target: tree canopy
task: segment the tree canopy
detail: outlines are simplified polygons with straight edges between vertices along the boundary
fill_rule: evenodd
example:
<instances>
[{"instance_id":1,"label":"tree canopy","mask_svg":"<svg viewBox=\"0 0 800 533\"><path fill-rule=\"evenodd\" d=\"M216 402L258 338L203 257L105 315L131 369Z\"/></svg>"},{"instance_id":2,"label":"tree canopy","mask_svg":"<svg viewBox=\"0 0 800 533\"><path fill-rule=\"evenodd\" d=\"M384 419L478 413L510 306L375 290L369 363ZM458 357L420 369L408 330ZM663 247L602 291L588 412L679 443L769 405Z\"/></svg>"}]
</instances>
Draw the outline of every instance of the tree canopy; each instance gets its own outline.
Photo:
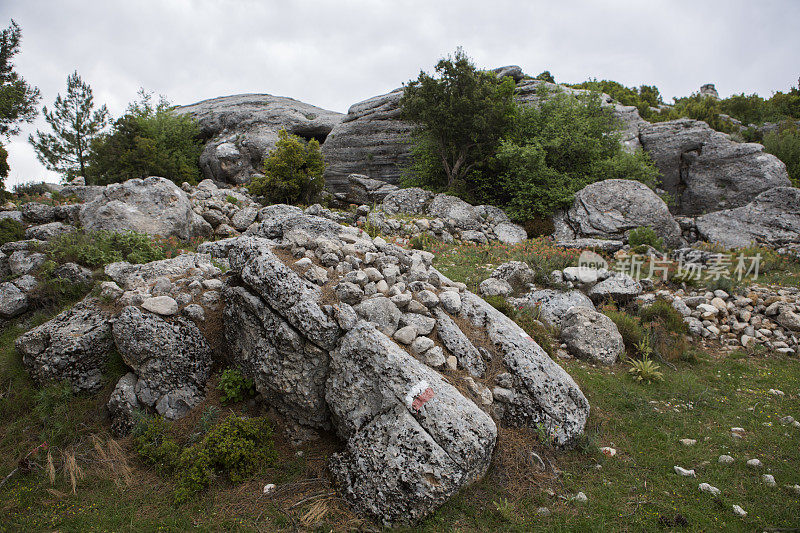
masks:
<instances>
[{"instance_id":1,"label":"tree canopy","mask_svg":"<svg viewBox=\"0 0 800 533\"><path fill-rule=\"evenodd\" d=\"M0 135L8 137L19 133L19 125L24 122L31 123L36 116L38 112L36 107L40 98L39 90L35 87L29 85L14 69L12 59L20 51L21 37L21 28L12 20L9 27L0 32Z\"/></svg>"},{"instance_id":2,"label":"tree canopy","mask_svg":"<svg viewBox=\"0 0 800 533\"><path fill-rule=\"evenodd\" d=\"M67 92L65 98L58 94L53 107L53 111L43 108L45 119L54 133L46 133L37 130L36 136L30 135L28 140L33 146L40 162L49 169L60 173L67 179L77 176L86 176L90 146L94 138L106 128L110 119L108 111L105 105L95 110L92 90L90 86L82 80L76 70L67 78Z\"/></svg>"}]
</instances>

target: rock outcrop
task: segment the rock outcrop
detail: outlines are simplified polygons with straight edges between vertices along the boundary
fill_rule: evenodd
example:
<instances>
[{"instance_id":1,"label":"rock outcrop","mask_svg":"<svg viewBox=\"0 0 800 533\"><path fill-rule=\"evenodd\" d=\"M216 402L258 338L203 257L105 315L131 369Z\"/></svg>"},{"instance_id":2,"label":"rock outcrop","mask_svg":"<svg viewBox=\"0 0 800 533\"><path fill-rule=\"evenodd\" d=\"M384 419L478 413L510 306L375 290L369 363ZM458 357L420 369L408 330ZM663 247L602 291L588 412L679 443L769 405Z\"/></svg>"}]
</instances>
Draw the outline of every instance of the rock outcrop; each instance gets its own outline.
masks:
<instances>
[{"instance_id":1,"label":"rock outcrop","mask_svg":"<svg viewBox=\"0 0 800 533\"><path fill-rule=\"evenodd\" d=\"M728 135L713 130L705 122L689 119L680 119L673 121L646 125L641 128L640 137L643 146L658 167L662 175L662 186L677 202L675 213L685 215L701 215L705 213L744 206L762 192L777 187L787 187L791 185L784 163L773 155L765 153L762 145L751 143L739 143L732 141Z\"/></svg>"},{"instance_id":2,"label":"rock outcrop","mask_svg":"<svg viewBox=\"0 0 800 533\"><path fill-rule=\"evenodd\" d=\"M326 163L324 176L327 189L336 192L345 192L348 185L347 177L351 174L361 174L396 186L401 179L402 169L410 161L410 146L407 140L413 126L401 120L399 102L403 94L403 89L399 88L389 93L374 97L351 106L342 121L334 127L322 148Z\"/></svg>"},{"instance_id":3,"label":"rock outcrop","mask_svg":"<svg viewBox=\"0 0 800 533\"><path fill-rule=\"evenodd\" d=\"M110 320L111 316L100 306L100 302L92 297L88 297L70 309L63 312L48 322L29 331L18 338L15 344L22 357L23 364L37 383L68 381L75 392L98 390L102 383L102 376L108 361L109 353L113 345Z\"/></svg>"},{"instance_id":4,"label":"rock outcrop","mask_svg":"<svg viewBox=\"0 0 800 533\"><path fill-rule=\"evenodd\" d=\"M710 213L696 219L696 226L702 239L730 248L744 247L754 244L777 246L800 242L800 189L789 187L778 187L763 192L745 206Z\"/></svg>"},{"instance_id":5,"label":"rock outcrop","mask_svg":"<svg viewBox=\"0 0 800 533\"><path fill-rule=\"evenodd\" d=\"M290 98L261 94L246 94L215 98L176 108L177 113L187 114L199 122L202 132L208 139L200 158L200 167L205 178L228 183L246 183L253 175L261 172L262 160L266 153L274 147L281 129L304 138L325 142L326 138L343 117L341 113L330 111Z\"/></svg>"},{"instance_id":6,"label":"rock outcrop","mask_svg":"<svg viewBox=\"0 0 800 533\"><path fill-rule=\"evenodd\" d=\"M193 211L193 207L186 193L169 180L159 177L149 177L145 179L132 179L122 183L108 185L103 193L81 207L80 214L80 221L85 230L103 230L114 231L129 230L167 237L173 236L187 241L197 236L211 236L211 226Z\"/></svg>"},{"instance_id":7,"label":"rock outcrop","mask_svg":"<svg viewBox=\"0 0 800 533\"><path fill-rule=\"evenodd\" d=\"M623 339L617 327L611 319L599 312L585 307L572 307L567 312L562 323L562 331L561 338L566 345L569 353L577 357L604 364L613 364L624 351Z\"/></svg>"},{"instance_id":8,"label":"rock outcrop","mask_svg":"<svg viewBox=\"0 0 800 533\"><path fill-rule=\"evenodd\" d=\"M144 405L155 408L158 413L169 419L177 419L187 414L190 409L201 402L205 396L205 384L211 368L211 349L195 323L178 316L170 321L128 305L115 320L113 326L114 341L125 363L132 368L138 379L135 386L136 398Z\"/></svg>"},{"instance_id":9,"label":"rock outcrop","mask_svg":"<svg viewBox=\"0 0 800 533\"><path fill-rule=\"evenodd\" d=\"M558 241L572 241L578 238L597 238L615 240L627 240L627 235L630 230L643 226L650 226L668 247L676 247L683 244L680 225L672 218L666 203L644 184L633 180L612 179L594 183L583 188L576 194L572 205L568 210L560 212L554 216L555 236Z\"/></svg>"}]
</instances>

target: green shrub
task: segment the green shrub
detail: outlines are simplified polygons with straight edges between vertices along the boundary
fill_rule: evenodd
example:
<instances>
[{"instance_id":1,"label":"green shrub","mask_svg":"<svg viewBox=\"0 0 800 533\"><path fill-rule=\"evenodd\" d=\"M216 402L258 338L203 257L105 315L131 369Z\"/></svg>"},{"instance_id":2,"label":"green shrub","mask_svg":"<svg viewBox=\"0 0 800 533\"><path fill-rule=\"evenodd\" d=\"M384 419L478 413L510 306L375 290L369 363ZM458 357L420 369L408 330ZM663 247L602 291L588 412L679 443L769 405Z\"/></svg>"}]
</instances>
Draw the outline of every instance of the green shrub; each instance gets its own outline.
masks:
<instances>
[{"instance_id":1,"label":"green shrub","mask_svg":"<svg viewBox=\"0 0 800 533\"><path fill-rule=\"evenodd\" d=\"M125 232L121 233L106 231L82 232L78 231L60 235L50 242L49 254L60 262L75 262L93 268L98 268L113 262L126 261L136 264L145 263L165 258L163 247L150 236L146 234L133 232Z\"/></svg>"},{"instance_id":2,"label":"green shrub","mask_svg":"<svg viewBox=\"0 0 800 533\"><path fill-rule=\"evenodd\" d=\"M132 440L135 451L146 463L154 466L159 473L166 474L170 473L177 467L181 452L180 446L169 434L169 423L163 418L156 416L150 416L143 413L138 413L136 423L132 431Z\"/></svg>"},{"instance_id":3,"label":"green shrub","mask_svg":"<svg viewBox=\"0 0 800 533\"><path fill-rule=\"evenodd\" d=\"M224 370L220 379L217 389L221 391L220 401L224 405L228 403L234 403L242 401L255 395L255 387L252 380L244 377L238 369L229 368Z\"/></svg>"},{"instance_id":4,"label":"green shrub","mask_svg":"<svg viewBox=\"0 0 800 533\"><path fill-rule=\"evenodd\" d=\"M318 197L324 186L323 174L325 166L319 143L315 138L307 142L300 137L281 130L275 147L264 160L264 177L253 177L247 188L251 194L264 197L268 203L309 204Z\"/></svg>"},{"instance_id":5,"label":"green shrub","mask_svg":"<svg viewBox=\"0 0 800 533\"><path fill-rule=\"evenodd\" d=\"M202 149L199 124L188 115L175 113L168 101L163 98L155 105L151 102L152 96L141 89L139 101L130 104L126 113L115 122L110 133L99 136L92 142L87 178L91 184L105 184L124 181L133 178L144 178L148 176L159 176L169 179L179 185L183 182L196 183L200 176L199 159Z\"/></svg>"},{"instance_id":6,"label":"green shrub","mask_svg":"<svg viewBox=\"0 0 800 533\"><path fill-rule=\"evenodd\" d=\"M659 237L651 226L643 226L629 230L628 237L628 243L632 248L636 248L640 246L649 246L659 251L663 251L664 249L663 239Z\"/></svg>"},{"instance_id":7,"label":"green shrub","mask_svg":"<svg viewBox=\"0 0 800 533\"><path fill-rule=\"evenodd\" d=\"M9 242L23 240L25 235L25 228L23 224L15 220L9 218L0 219L0 245Z\"/></svg>"},{"instance_id":8,"label":"green shrub","mask_svg":"<svg viewBox=\"0 0 800 533\"><path fill-rule=\"evenodd\" d=\"M10 169L7 159L8 157L8 153L6 149L2 146L0 146L0 192L5 192L5 185L4 181L8 176Z\"/></svg>"},{"instance_id":9,"label":"green shrub","mask_svg":"<svg viewBox=\"0 0 800 533\"><path fill-rule=\"evenodd\" d=\"M777 131L768 133L764 137L763 142L766 152L773 154L786 164L787 170L792 183L796 187L800 186L800 127L793 123L786 122L782 124Z\"/></svg>"},{"instance_id":10,"label":"green shrub","mask_svg":"<svg viewBox=\"0 0 800 533\"><path fill-rule=\"evenodd\" d=\"M39 197L51 192L47 183L43 182L29 182L25 183L20 183L13 186L13 193L20 197Z\"/></svg>"},{"instance_id":11,"label":"green shrub","mask_svg":"<svg viewBox=\"0 0 800 533\"><path fill-rule=\"evenodd\" d=\"M638 318L624 312L608 308L605 308L601 311L614 322L622 337L625 345L630 353L637 352L643 341L647 335Z\"/></svg>"},{"instance_id":12,"label":"green shrub","mask_svg":"<svg viewBox=\"0 0 800 533\"><path fill-rule=\"evenodd\" d=\"M688 326L683 320L683 316L674 308L670 302L661 298L657 298L651 305L640 308L639 315L642 323L646 324L650 324L659 320L668 331L677 334L684 334L688 333Z\"/></svg>"},{"instance_id":13,"label":"green shrub","mask_svg":"<svg viewBox=\"0 0 800 533\"><path fill-rule=\"evenodd\" d=\"M658 88L654 86L643 85L638 88L634 87L627 87L615 81L590 79L590 80L582 83L569 85L574 88L595 91L607 94L625 106L636 106L641 117L647 119L654 114L651 108L656 108L664 103L661 96Z\"/></svg>"},{"instance_id":14,"label":"green shrub","mask_svg":"<svg viewBox=\"0 0 800 533\"><path fill-rule=\"evenodd\" d=\"M638 381L643 382L648 384L659 381L664 381L663 373L658 370L661 367L646 356L644 356L639 360L628 359L628 362L632 365L628 372Z\"/></svg>"},{"instance_id":15,"label":"green shrub","mask_svg":"<svg viewBox=\"0 0 800 533\"><path fill-rule=\"evenodd\" d=\"M432 245L434 241L430 234L426 233L421 233L412 237L409 242L409 246L413 249L418 250L429 250Z\"/></svg>"},{"instance_id":16,"label":"green shrub","mask_svg":"<svg viewBox=\"0 0 800 533\"><path fill-rule=\"evenodd\" d=\"M209 486L215 475L226 475L234 483L240 483L253 474L258 467L274 464L277 458L272 437L272 429L265 417L251 418L233 416L224 420L207 433L201 442L184 450L180 455L176 495L178 503L186 501Z\"/></svg>"}]
</instances>

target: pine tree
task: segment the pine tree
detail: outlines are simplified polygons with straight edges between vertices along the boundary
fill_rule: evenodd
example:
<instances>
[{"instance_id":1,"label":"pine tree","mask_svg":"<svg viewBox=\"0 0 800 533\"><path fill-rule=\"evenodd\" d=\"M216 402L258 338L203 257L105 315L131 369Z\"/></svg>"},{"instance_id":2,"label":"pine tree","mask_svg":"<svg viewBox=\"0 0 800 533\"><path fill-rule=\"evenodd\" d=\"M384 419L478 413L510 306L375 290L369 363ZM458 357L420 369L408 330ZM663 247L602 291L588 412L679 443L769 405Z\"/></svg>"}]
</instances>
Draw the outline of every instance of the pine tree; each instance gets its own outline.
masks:
<instances>
[{"instance_id":1,"label":"pine tree","mask_svg":"<svg viewBox=\"0 0 800 533\"><path fill-rule=\"evenodd\" d=\"M78 175L85 176L92 140L106 128L110 121L109 113L105 105L94 111L92 88L82 80L76 71L67 78L67 93L65 99L59 94L54 103L54 109L51 113L45 106L42 112L54 133L44 133L37 130L36 137L29 135L29 141L36 151L37 157L48 169L61 173L65 178L70 179Z\"/></svg>"}]
</instances>

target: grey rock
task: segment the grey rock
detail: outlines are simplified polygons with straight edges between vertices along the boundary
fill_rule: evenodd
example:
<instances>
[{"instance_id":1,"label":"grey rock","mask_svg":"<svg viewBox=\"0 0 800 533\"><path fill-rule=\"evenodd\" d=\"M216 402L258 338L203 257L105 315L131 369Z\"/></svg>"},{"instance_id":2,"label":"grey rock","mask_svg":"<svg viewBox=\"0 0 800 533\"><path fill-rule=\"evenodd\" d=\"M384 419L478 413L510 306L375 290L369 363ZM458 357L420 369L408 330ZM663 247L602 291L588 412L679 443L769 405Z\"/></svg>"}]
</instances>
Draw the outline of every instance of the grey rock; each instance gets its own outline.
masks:
<instances>
[{"instance_id":1,"label":"grey rock","mask_svg":"<svg viewBox=\"0 0 800 533\"><path fill-rule=\"evenodd\" d=\"M195 304L189 304L181 310L184 316L196 322L205 322L205 311L201 305Z\"/></svg>"},{"instance_id":2,"label":"grey rock","mask_svg":"<svg viewBox=\"0 0 800 533\"><path fill-rule=\"evenodd\" d=\"M55 208L49 205L33 202L29 202L21 205L20 210L24 219L35 224L44 224L49 223L55 220Z\"/></svg>"},{"instance_id":3,"label":"grey rock","mask_svg":"<svg viewBox=\"0 0 800 533\"><path fill-rule=\"evenodd\" d=\"M800 189L789 187L776 187L760 194L748 204L744 206L707 214L696 219L697 229L702 239L730 248L746 247L755 244L778 246L790 243L800 242Z\"/></svg>"},{"instance_id":4,"label":"grey rock","mask_svg":"<svg viewBox=\"0 0 800 533\"><path fill-rule=\"evenodd\" d=\"M588 293L589 297L595 302L607 299L613 299L617 302L622 303L632 300L641 293L642 289L641 284L626 274L616 273L605 280L593 286Z\"/></svg>"},{"instance_id":5,"label":"grey rock","mask_svg":"<svg viewBox=\"0 0 800 533\"><path fill-rule=\"evenodd\" d=\"M400 319L400 325L403 326L412 325L416 328L418 335L429 335L433 330L436 324L436 320L432 317L426 316L420 314L408 312L403 314Z\"/></svg>"},{"instance_id":6,"label":"grey rock","mask_svg":"<svg viewBox=\"0 0 800 533\"><path fill-rule=\"evenodd\" d=\"M505 281L509 283L513 290L518 291L527 289L528 285L534 283L536 275L532 268L527 263L520 261L510 261L500 265L492 272L491 277Z\"/></svg>"},{"instance_id":7,"label":"grey rock","mask_svg":"<svg viewBox=\"0 0 800 533\"><path fill-rule=\"evenodd\" d=\"M484 296L500 296L502 297L510 295L513 291L512 286L506 280L490 277L480 283L479 288L479 292Z\"/></svg>"},{"instance_id":8,"label":"grey rock","mask_svg":"<svg viewBox=\"0 0 800 533\"><path fill-rule=\"evenodd\" d=\"M613 321L601 313L585 307L572 307L567 312L562 323L561 339L565 342L570 353L575 356L604 364L614 364L624 350L623 339Z\"/></svg>"},{"instance_id":9,"label":"grey rock","mask_svg":"<svg viewBox=\"0 0 800 533\"><path fill-rule=\"evenodd\" d=\"M32 226L26 229L25 234L26 239L36 239L44 241L49 241L61 235L77 231L74 226L60 222L53 222L36 226Z\"/></svg>"},{"instance_id":10,"label":"grey rock","mask_svg":"<svg viewBox=\"0 0 800 533\"><path fill-rule=\"evenodd\" d=\"M172 297L164 295L165 296L157 296L145 299L141 305L146 310L160 315L167 316L175 315L178 311L178 304Z\"/></svg>"},{"instance_id":11,"label":"grey rock","mask_svg":"<svg viewBox=\"0 0 800 533\"><path fill-rule=\"evenodd\" d=\"M108 230L112 231L129 230L168 237L173 236L186 240L211 234L211 226L193 211L191 202L184 192L169 180L159 177L149 177L145 179L133 179L120 183L107 186L102 195L83 205L80 212L80 222L86 230Z\"/></svg>"},{"instance_id":12,"label":"grey rock","mask_svg":"<svg viewBox=\"0 0 800 533\"><path fill-rule=\"evenodd\" d=\"M775 156L765 153L763 146L753 143L738 143L731 140L728 135L714 131L704 122L688 119L653 124L642 127L640 136L642 144L658 167L662 175L662 187L677 200L677 214L698 215L705 213L744 206L764 191L777 187L789 187L790 183L785 165Z\"/></svg>"},{"instance_id":13,"label":"grey rock","mask_svg":"<svg viewBox=\"0 0 800 533\"><path fill-rule=\"evenodd\" d=\"M138 379L134 373L128 371L117 383L106 405L108 411L111 418L111 430L114 435L118 437L123 437L130 433L135 424L135 411L139 408L139 404L136 394L136 386Z\"/></svg>"},{"instance_id":14,"label":"grey rock","mask_svg":"<svg viewBox=\"0 0 800 533\"><path fill-rule=\"evenodd\" d=\"M404 90L400 88L387 94L374 97L351 106L343 120L335 126L323 145L322 150L326 163L324 176L327 188L335 192L346 193L348 186L348 175L353 174L361 174L394 185L399 184L402 174L402 169L410 160L410 147L407 140L413 126L400 120L399 102Z\"/></svg>"},{"instance_id":15,"label":"grey rock","mask_svg":"<svg viewBox=\"0 0 800 533\"><path fill-rule=\"evenodd\" d=\"M665 202L644 184L633 180L612 179L590 184L576 193L572 206L568 210L559 212L554 216L555 236L558 241L569 241L579 238L593 238L626 240L628 231L643 226L650 226L667 246L676 247L683 243L680 226L672 217Z\"/></svg>"},{"instance_id":16,"label":"grey rock","mask_svg":"<svg viewBox=\"0 0 800 533\"><path fill-rule=\"evenodd\" d=\"M447 312L451 314L458 314L461 308L461 299L457 291L449 290L447 291L443 291L439 294L439 298L442 308Z\"/></svg>"},{"instance_id":17,"label":"grey rock","mask_svg":"<svg viewBox=\"0 0 800 533\"><path fill-rule=\"evenodd\" d=\"M34 276L27 274L14 279L12 282L15 286L25 293L28 293L34 290L39 284L38 280Z\"/></svg>"},{"instance_id":18,"label":"grey rock","mask_svg":"<svg viewBox=\"0 0 800 533\"><path fill-rule=\"evenodd\" d=\"M225 335L233 362L243 373L254 381L257 391L261 394L284 415L301 424L326 429L330 427L330 415L324 398L325 384L329 361L328 353L306 339L282 317L271 309L259 296L243 287L231 287L224 290L225 307L224 312Z\"/></svg>"},{"instance_id":19,"label":"grey rock","mask_svg":"<svg viewBox=\"0 0 800 533\"><path fill-rule=\"evenodd\" d=\"M35 271L47 260L47 256L43 253L26 251L27 250L18 250L12 253L11 253L8 259L8 265L10 272L14 275L24 275Z\"/></svg>"},{"instance_id":20,"label":"grey rock","mask_svg":"<svg viewBox=\"0 0 800 533\"><path fill-rule=\"evenodd\" d=\"M23 219L22 212L17 210L12 210L8 211L0 211L0 220L9 219L13 220L20 223L23 223Z\"/></svg>"},{"instance_id":21,"label":"grey rock","mask_svg":"<svg viewBox=\"0 0 800 533\"><path fill-rule=\"evenodd\" d=\"M554 326L560 326L567 311L574 306L579 306L594 310L594 305L588 297L579 291L575 290L563 292L551 289L545 289L532 292L525 296L523 302L527 306L538 309L540 320Z\"/></svg>"},{"instance_id":22,"label":"grey rock","mask_svg":"<svg viewBox=\"0 0 800 533\"><path fill-rule=\"evenodd\" d=\"M433 311L436 318L437 334L442 343L447 350L458 359L459 365L466 370L471 375L475 377L482 377L485 373L486 369L486 365L480 353L465 334L446 313L438 309Z\"/></svg>"},{"instance_id":23,"label":"grey rock","mask_svg":"<svg viewBox=\"0 0 800 533\"><path fill-rule=\"evenodd\" d=\"M36 382L40 384L51 382L68 381L75 392L84 391L95 391L102 386L102 374L108 362L109 353L113 345L111 330L110 317L95 298L87 297L70 309L61 313L49 321L29 331L18 338L15 343L17 350L21 353L23 364Z\"/></svg>"},{"instance_id":24,"label":"grey rock","mask_svg":"<svg viewBox=\"0 0 800 533\"><path fill-rule=\"evenodd\" d=\"M156 315L144 312L133 306L127 306L114 321L112 329L115 343L125 363L132 368L139 378L135 387L137 399L144 405L155 408L157 412L166 418L177 419L184 416L205 398L205 385L211 369L211 349L197 326L192 322L182 317L175 317L170 322Z\"/></svg>"},{"instance_id":25,"label":"grey rock","mask_svg":"<svg viewBox=\"0 0 800 533\"><path fill-rule=\"evenodd\" d=\"M384 211L389 214L396 214L401 213L405 214L418 215L428 214L430 205L433 200L435 195L429 191L415 187L400 189L387 195L384 199L381 208Z\"/></svg>"},{"instance_id":26,"label":"grey rock","mask_svg":"<svg viewBox=\"0 0 800 533\"><path fill-rule=\"evenodd\" d=\"M418 362L370 325L362 323L343 337L340 347L332 353L326 396L336 423L337 433L346 441L345 450L332 456L330 469L344 496L358 512L366 514L387 525L412 524L435 509L461 488L479 479L488 467L496 440L497 429L492 419L432 370Z\"/></svg>"},{"instance_id":27,"label":"grey rock","mask_svg":"<svg viewBox=\"0 0 800 533\"><path fill-rule=\"evenodd\" d=\"M255 222L259 211L253 207L246 207L239 210L231 219L231 224L237 231L245 231L254 222Z\"/></svg>"},{"instance_id":28,"label":"grey rock","mask_svg":"<svg viewBox=\"0 0 800 533\"><path fill-rule=\"evenodd\" d=\"M359 174L351 174L347 176L347 188L345 194L345 200L352 203L372 205L381 203L387 195L398 190L397 186Z\"/></svg>"},{"instance_id":29,"label":"grey rock","mask_svg":"<svg viewBox=\"0 0 800 533\"><path fill-rule=\"evenodd\" d=\"M407 345L411 345L417 336L417 329L413 326L406 326L396 330L393 335L394 340L402 344Z\"/></svg>"},{"instance_id":30,"label":"grey rock","mask_svg":"<svg viewBox=\"0 0 800 533\"><path fill-rule=\"evenodd\" d=\"M271 252L271 242L262 238L244 237L239 239L230 251L229 256L232 271L241 277L243 282L261 297L272 309L283 317L305 337L323 349L332 349L339 337L340 331L335 319L324 312L320 305L322 294L319 287L303 279Z\"/></svg>"},{"instance_id":31,"label":"grey rock","mask_svg":"<svg viewBox=\"0 0 800 533\"><path fill-rule=\"evenodd\" d=\"M462 316L476 327L485 328L489 341L498 352L509 373L504 382L513 392L513 399L504 406L503 420L513 426L544 427L552 437L555 444L561 446L569 444L582 434L589 414L589 404L573 379L544 352L516 323L470 292L463 292L462 297Z\"/></svg>"},{"instance_id":32,"label":"grey rock","mask_svg":"<svg viewBox=\"0 0 800 533\"><path fill-rule=\"evenodd\" d=\"M480 229L482 220L479 211L470 204L456 197L444 194L437 194L433 199L428 207L427 214L434 217L443 219L449 223L451 227L466 230L476 230Z\"/></svg>"},{"instance_id":33,"label":"grey rock","mask_svg":"<svg viewBox=\"0 0 800 533\"><path fill-rule=\"evenodd\" d=\"M524 74L522 70L519 66L515 65L505 66L496 68L491 71L496 74L498 78L511 77L515 82L519 82L523 80Z\"/></svg>"},{"instance_id":34,"label":"grey rock","mask_svg":"<svg viewBox=\"0 0 800 533\"><path fill-rule=\"evenodd\" d=\"M397 329L402 314L395 304L389 299L384 297L374 297L366 300L354 307L359 316L373 324L380 331L386 335L390 336L394 334Z\"/></svg>"},{"instance_id":35,"label":"grey rock","mask_svg":"<svg viewBox=\"0 0 800 533\"><path fill-rule=\"evenodd\" d=\"M203 135L210 139L206 144L200 157L200 167L204 177L220 182L244 183L261 170L263 156L274 148L278 138L278 132L282 129L306 139L316 139L323 143L331 131L341 120L343 115L289 98L262 94L243 94L215 98L176 108L177 113L186 114L199 121Z\"/></svg>"},{"instance_id":36,"label":"grey rock","mask_svg":"<svg viewBox=\"0 0 800 533\"><path fill-rule=\"evenodd\" d=\"M66 280L75 284L88 284L92 282L92 271L89 269L75 263L70 262L59 266L53 270L52 275L54 278Z\"/></svg>"},{"instance_id":37,"label":"grey rock","mask_svg":"<svg viewBox=\"0 0 800 533\"><path fill-rule=\"evenodd\" d=\"M500 242L511 245L520 243L528 239L526 230L519 225L508 222L504 222L494 226L493 230L496 237Z\"/></svg>"},{"instance_id":38,"label":"grey rock","mask_svg":"<svg viewBox=\"0 0 800 533\"><path fill-rule=\"evenodd\" d=\"M220 271L211 262L207 255L195 253L186 253L173 258L155 261L143 264L133 264L126 262L111 263L104 268L104 273L125 290L133 290L149 284L161 277L178 277L183 276L188 272L195 269L205 272Z\"/></svg>"},{"instance_id":39,"label":"grey rock","mask_svg":"<svg viewBox=\"0 0 800 533\"><path fill-rule=\"evenodd\" d=\"M10 282L0 283L0 317L5 318L12 318L25 312L29 306L29 302L27 296L14 284Z\"/></svg>"}]
</instances>

